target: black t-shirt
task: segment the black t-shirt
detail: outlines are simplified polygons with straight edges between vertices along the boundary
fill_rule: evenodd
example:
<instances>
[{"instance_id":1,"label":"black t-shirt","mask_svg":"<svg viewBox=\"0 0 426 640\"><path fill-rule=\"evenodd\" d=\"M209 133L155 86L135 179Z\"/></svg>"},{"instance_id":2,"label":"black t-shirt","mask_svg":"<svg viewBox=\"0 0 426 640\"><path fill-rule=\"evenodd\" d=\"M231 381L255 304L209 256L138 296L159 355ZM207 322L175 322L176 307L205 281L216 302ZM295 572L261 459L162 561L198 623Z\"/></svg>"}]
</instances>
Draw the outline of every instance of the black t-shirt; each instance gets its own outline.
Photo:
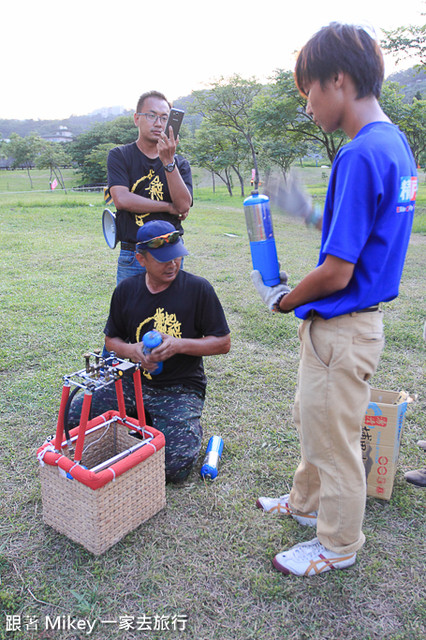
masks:
<instances>
[{"instance_id":1,"label":"black t-shirt","mask_svg":"<svg viewBox=\"0 0 426 640\"><path fill-rule=\"evenodd\" d=\"M172 202L169 191L164 167L159 157L152 159L142 153L135 142L114 148L109 152L107 164L108 172L108 187L119 186L127 186L130 192L154 200ZM122 210L118 210L116 223L119 241L135 243L138 229L145 223L151 220L165 220L173 224L177 229L182 230L182 226L177 216L164 212L137 214ZM192 197L193 191L191 170L188 161L179 155L175 155L176 165Z\"/></svg>"},{"instance_id":2,"label":"black t-shirt","mask_svg":"<svg viewBox=\"0 0 426 640\"><path fill-rule=\"evenodd\" d=\"M145 283L145 274L134 276L123 280L116 288L111 299L110 312L104 332L108 337L118 337L130 343L140 342L146 332L154 329L178 338L200 338L206 336L224 336L230 332L222 306L211 284L203 278L180 270L176 278L166 290L155 294L150 293ZM206 382L202 358L183 354L178 354L163 362L163 371L157 375L150 375L147 371L142 372L146 383L153 386L164 386L176 384L184 384L199 389L204 393Z\"/></svg>"}]
</instances>

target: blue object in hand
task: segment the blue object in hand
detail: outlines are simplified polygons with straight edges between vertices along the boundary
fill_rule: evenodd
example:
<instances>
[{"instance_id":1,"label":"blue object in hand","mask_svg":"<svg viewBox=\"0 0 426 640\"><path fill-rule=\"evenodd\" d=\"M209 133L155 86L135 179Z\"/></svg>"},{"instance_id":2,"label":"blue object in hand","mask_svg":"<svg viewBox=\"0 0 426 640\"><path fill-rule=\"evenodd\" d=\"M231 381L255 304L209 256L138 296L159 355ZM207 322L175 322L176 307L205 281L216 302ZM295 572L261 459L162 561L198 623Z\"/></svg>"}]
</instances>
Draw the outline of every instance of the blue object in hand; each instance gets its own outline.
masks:
<instances>
[{"instance_id":1,"label":"blue object in hand","mask_svg":"<svg viewBox=\"0 0 426 640\"><path fill-rule=\"evenodd\" d=\"M216 478L218 474L218 468L224 445L223 439L219 436L212 436L209 440L203 464L200 471L202 478L209 478L212 480Z\"/></svg>"},{"instance_id":2,"label":"blue object in hand","mask_svg":"<svg viewBox=\"0 0 426 640\"><path fill-rule=\"evenodd\" d=\"M162 337L160 333L155 330L151 330L143 335L142 341L144 346L143 349L143 353L146 355L150 354L153 349L154 349L162 343ZM159 362L157 368L149 373L152 375L157 375L161 373L163 369L163 362Z\"/></svg>"},{"instance_id":3,"label":"blue object in hand","mask_svg":"<svg viewBox=\"0 0 426 640\"><path fill-rule=\"evenodd\" d=\"M279 266L269 203L269 198L265 195L254 192L251 196L245 199L243 204L244 208L247 230L249 237L253 268L261 273L264 284L270 287L280 283Z\"/></svg>"}]
</instances>

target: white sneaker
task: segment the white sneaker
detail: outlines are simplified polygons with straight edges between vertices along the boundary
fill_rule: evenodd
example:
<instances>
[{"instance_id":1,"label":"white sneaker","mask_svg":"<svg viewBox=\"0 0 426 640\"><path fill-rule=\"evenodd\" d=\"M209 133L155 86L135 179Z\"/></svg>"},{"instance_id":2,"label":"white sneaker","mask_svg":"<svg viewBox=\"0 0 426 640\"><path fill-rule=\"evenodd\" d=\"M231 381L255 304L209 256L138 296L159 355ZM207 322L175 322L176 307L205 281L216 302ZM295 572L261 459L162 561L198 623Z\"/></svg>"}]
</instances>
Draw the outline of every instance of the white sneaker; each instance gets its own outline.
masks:
<instances>
[{"instance_id":1,"label":"white sneaker","mask_svg":"<svg viewBox=\"0 0 426 640\"><path fill-rule=\"evenodd\" d=\"M312 540L297 544L291 548L276 555L272 561L275 568L279 571L287 575L292 574L299 576L311 576L326 572L335 569L344 569L354 564L356 560L356 553L340 554L327 549L319 542L318 537Z\"/></svg>"},{"instance_id":2,"label":"white sneaker","mask_svg":"<svg viewBox=\"0 0 426 640\"><path fill-rule=\"evenodd\" d=\"M259 508L268 513L285 516L286 515L292 516L299 524L309 526L316 526L317 522L317 511L311 512L303 515L296 512L288 504L289 493L278 498L261 497L257 499L256 506Z\"/></svg>"}]
</instances>

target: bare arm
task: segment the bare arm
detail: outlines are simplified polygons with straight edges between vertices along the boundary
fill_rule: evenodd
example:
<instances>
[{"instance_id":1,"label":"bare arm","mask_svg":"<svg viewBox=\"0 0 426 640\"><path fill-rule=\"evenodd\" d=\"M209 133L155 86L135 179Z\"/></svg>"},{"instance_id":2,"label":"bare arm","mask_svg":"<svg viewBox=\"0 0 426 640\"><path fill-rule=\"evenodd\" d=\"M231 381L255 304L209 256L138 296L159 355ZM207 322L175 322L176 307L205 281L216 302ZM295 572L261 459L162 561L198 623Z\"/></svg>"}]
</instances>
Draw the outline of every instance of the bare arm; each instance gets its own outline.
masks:
<instances>
[{"instance_id":1,"label":"bare arm","mask_svg":"<svg viewBox=\"0 0 426 640\"><path fill-rule=\"evenodd\" d=\"M148 370L154 370L157 366L156 362L165 360L177 354L183 354L201 357L228 353L231 345L230 340L230 334L223 336L207 336L195 339L177 338L162 333L163 340L162 344L155 348L151 354L146 357L143 353L143 345L141 342L137 343L128 343L117 337L113 338L106 336L105 341L105 346L108 351L113 351L122 359L128 358L135 362L141 362L142 366Z\"/></svg>"},{"instance_id":2,"label":"bare arm","mask_svg":"<svg viewBox=\"0 0 426 640\"><path fill-rule=\"evenodd\" d=\"M166 178L171 198L174 206L180 216L187 214L192 202L191 194L181 176L177 167L171 172L166 172ZM158 150L160 159L164 165L173 163L177 145L179 141L179 135L176 141L171 127L169 127L169 137L163 132L158 144Z\"/></svg>"},{"instance_id":3,"label":"bare arm","mask_svg":"<svg viewBox=\"0 0 426 640\"><path fill-rule=\"evenodd\" d=\"M156 360L165 360L176 354L182 354L200 357L205 356L215 355L228 353L230 349L230 334L223 336L207 336L200 338L175 338L166 334L162 334L163 340L162 344L158 346L152 354Z\"/></svg>"},{"instance_id":4,"label":"bare arm","mask_svg":"<svg viewBox=\"0 0 426 640\"><path fill-rule=\"evenodd\" d=\"M122 186L114 186L109 189L115 206L119 210L123 210L135 213L145 213L166 212L170 214L178 216L180 212L175 208L174 204L164 201L159 201L144 197L129 191L128 187Z\"/></svg>"},{"instance_id":5,"label":"bare arm","mask_svg":"<svg viewBox=\"0 0 426 640\"><path fill-rule=\"evenodd\" d=\"M135 362L142 362L145 358L142 350L143 346L142 342L138 343L128 343L118 337L111 337L105 336L105 346L108 351L112 351L119 357L125 359L129 359Z\"/></svg>"},{"instance_id":6,"label":"bare arm","mask_svg":"<svg viewBox=\"0 0 426 640\"><path fill-rule=\"evenodd\" d=\"M110 191L111 195L117 210L125 210L134 213L148 213L165 212L183 219L187 217L189 209L192 203L191 195L177 167L171 172L166 172L166 176L171 202L154 200L131 192L127 186L121 185L111 186ZM170 139L163 133L157 145L159 158L164 166L173 163L177 145L179 139L175 140L172 131Z\"/></svg>"},{"instance_id":7,"label":"bare arm","mask_svg":"<svg viewBox=\"0 0 426 640\"><path fill-rule=\"evenodd\" d=\"M327 255L324 263L312 271L290 292L283 297L280 303L280 307L283 312L289 312L300 305L320 299L344 289L348 284L352 277L355 265L332 255Z\"/></svg>"}]
</instances>

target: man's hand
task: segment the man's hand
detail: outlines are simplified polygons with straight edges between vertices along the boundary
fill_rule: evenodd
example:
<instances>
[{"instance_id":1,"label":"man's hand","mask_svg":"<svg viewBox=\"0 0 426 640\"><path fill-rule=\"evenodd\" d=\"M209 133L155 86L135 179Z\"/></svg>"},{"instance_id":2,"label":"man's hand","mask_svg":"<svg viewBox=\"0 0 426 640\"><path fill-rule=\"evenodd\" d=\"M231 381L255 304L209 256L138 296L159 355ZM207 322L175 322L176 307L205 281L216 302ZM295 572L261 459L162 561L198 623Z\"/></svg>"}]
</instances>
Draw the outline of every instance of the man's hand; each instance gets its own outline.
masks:
<instances>
[{"instance_id":1,"label":"man's hand","mask_svg":"<svg viewBox=\"0 0 426 640\"><path fill-rule=\"evenodd\" d=\"M186 219L189 213L189 210L185 211L186 212L181 212L174 206L173 201L172 203L168 203L168 213L172 215L175 215L181 221Z\"/></svg>"},{"instance_id":2,"label":"man's hand","mask_svg":"<svg viewBox=\"0 0 426 640\"><path fill-rule=\"evenodd\" d=\"M271 287L267 286L263 283L262 277L260 271L254 270L251 274L251 278L255 287L264 303L267 305L269 310L272 311L274 305L281 296L290 292L291 290L287 283L287 275L284 271L280 271L280 284Z\"/></svg>"},{"instance_id":3,"label":"man's hand","mask_svg":"<svg viewBox=\"0 0 426 640\"><path fill-rule=\"evenodd\" d=\"M173 129L170 133L170 139L163 131L157 143L158 155L164 166L165 165L173 163L176 152L176 148L179 140L179 135L177 139L174 138Z\"/></svg>"},{"instance_id":4,"label":"man's hand","mask_svg":"<svg viewBox=\"0 0 426 640\"><path fill-rule=\"evenodd\" d=\"M157 350L159 347L154 348L151 353L145 354L144 351L144 345L142 341L138 343L132 343L128 345L127 353L130 358L133 362L138 362L141 364L142 368L149 372L155 371L158 366L159 362L166 359L159 354L158 354Z\"/></svg>"},{"instance_id":5,"label":"man's hand","mask_svg":"<svg viewBox=\"0 0 426 640\"><path fill-rule=\"evenodd\" d=\"M181 340L175 337L165 333L161 332L162 342L156 347L151 352L150 356L154 362L158 362L166 360L175 355L180 353L180 348Z\"/></svg>"}]
</instances>

